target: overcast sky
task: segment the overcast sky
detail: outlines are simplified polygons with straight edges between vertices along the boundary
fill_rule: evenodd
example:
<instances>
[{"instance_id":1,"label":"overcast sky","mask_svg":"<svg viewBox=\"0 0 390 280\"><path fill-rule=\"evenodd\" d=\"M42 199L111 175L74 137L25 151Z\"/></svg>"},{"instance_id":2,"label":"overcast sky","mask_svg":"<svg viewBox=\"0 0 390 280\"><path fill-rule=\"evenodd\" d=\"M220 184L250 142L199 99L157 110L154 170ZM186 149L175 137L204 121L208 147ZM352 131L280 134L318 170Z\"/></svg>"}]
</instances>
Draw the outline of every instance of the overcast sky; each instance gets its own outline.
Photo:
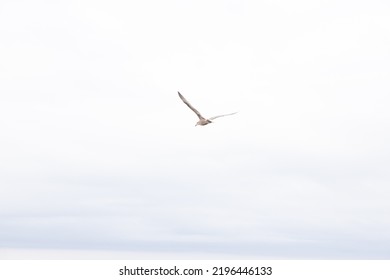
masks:
<instances>
[{"instance_id":1,"label":"overcast sky","mask_svg":"<svg viewBox=\"0 0 390 280\"><path fill-rule=\"evenodd\" d=\"M245 1L133 1L109 0L28 1L0 0L0 258L157 258L390 259L390 3L384 0L286 1L279 0ZM198 117L182 103L177 94L178 89L205 117L238 111L236 115L218 119L208 126L194 127Z\"/></svg>"}]
</instances>

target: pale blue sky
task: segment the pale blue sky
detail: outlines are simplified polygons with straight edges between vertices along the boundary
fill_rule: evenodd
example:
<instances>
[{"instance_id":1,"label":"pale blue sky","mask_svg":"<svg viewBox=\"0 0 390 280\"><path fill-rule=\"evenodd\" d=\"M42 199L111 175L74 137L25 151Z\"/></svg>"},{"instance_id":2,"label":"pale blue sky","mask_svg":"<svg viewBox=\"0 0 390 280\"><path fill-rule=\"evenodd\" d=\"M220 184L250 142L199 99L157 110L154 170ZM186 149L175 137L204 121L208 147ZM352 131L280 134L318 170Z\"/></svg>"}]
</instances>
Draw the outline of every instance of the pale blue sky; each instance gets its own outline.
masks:
<instances>
[{"instance_id":1,"label":"pale blue sky","mask_svg":"<svg viewBox=\"0 0 390 280\"><path fill-rule=\"evenodd\" d=\"M386 1L69 1L4 1L0 1L0 229L0 258L161 258L388 259L390 255L390 171L390 17L390 4ZM206 116L239 111L237 115L216 120L215 124L194 128L197 118L177 97L178 90Z\"/></svg>"}]
</instances>

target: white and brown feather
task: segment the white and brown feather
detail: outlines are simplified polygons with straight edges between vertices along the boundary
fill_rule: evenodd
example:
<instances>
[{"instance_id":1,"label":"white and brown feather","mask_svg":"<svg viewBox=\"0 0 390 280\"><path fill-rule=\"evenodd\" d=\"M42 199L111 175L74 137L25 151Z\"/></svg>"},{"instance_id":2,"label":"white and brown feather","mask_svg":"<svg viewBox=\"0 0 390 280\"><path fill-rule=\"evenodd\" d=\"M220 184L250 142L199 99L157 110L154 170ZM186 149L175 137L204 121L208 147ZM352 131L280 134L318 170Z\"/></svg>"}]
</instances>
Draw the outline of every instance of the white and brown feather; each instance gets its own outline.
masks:
<instances>
[{"instance_id":1,"label":"white and brown feather","mask_svg":"<svg viewBox=\"0 0 390 280\"><path fill-rule=\"evenodd\" d=\"M193 107L185 98L179 91L178 94L182 101L198 116L199 120L196 124L196 125L200 125L203 126L213 122L211 121L217 118L232 115L238 113L236 112L228 114L220 115L209 118L208 119L203 117L198 110Z\"/></svg>"}]
</instances>

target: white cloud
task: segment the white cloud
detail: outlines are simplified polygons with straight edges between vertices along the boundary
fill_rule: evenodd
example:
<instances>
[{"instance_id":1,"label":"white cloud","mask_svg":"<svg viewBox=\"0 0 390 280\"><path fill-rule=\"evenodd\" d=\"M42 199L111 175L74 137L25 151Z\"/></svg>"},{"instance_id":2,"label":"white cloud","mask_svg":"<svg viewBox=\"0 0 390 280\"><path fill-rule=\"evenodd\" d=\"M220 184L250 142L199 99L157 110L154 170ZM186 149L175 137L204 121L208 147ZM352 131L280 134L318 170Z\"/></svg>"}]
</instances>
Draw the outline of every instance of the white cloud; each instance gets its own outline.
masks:
<instances>
[{"instance_id":1,"label":"white cloud","mask_svg":"<svg viewBox=\"0 0 390 280\"><path fill-rule=\"evenodd\" d=\"M390 225L387 218L389 194L389 95L389 6L386 2L316 1L163 1L85 1L58 3L5 1L0 10L0 123L2 130L0 141L0 228L0 253L13 258L18 255L30 257L33 251L52 258L68 256L102 258L155 255L164 258L189 256L239 258L388 258L388 240ZM206 116L238 110L240 114L218 120L210 126L193 128L197 117L176 97L178 89Z\"/></svg>"}]
</instances>

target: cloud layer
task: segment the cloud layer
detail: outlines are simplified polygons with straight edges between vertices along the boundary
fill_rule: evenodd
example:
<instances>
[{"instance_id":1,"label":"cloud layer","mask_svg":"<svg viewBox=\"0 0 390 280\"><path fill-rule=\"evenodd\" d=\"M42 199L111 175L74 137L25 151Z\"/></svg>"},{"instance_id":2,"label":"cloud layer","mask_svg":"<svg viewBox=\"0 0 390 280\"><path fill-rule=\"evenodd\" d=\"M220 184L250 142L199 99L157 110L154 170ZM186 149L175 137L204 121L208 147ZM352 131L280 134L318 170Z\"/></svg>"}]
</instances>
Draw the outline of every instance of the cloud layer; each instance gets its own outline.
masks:
<instances>
[{"instance_id":1,"label":"cloud layer","mask_svg":"<svg viewBox=\"0 0 390 280\"><path fill-rule=\"evenodd\" d=\"M389 17L390 7L386 2L326 1L271 2L245 1L118 1L112 2L83 0L61 3L4 1L0 9L0 122L3 131L0 140L0 252L3 258L33 258L31 252L43 252L45 258L124 257L194 258L389 259L389 243L390 157L389 68L390 62ZM177 97L177 89L206 116L238 110L239 114L221 119L206 127L194 128L196 117Z\"/></svg>"}]
</instances>

